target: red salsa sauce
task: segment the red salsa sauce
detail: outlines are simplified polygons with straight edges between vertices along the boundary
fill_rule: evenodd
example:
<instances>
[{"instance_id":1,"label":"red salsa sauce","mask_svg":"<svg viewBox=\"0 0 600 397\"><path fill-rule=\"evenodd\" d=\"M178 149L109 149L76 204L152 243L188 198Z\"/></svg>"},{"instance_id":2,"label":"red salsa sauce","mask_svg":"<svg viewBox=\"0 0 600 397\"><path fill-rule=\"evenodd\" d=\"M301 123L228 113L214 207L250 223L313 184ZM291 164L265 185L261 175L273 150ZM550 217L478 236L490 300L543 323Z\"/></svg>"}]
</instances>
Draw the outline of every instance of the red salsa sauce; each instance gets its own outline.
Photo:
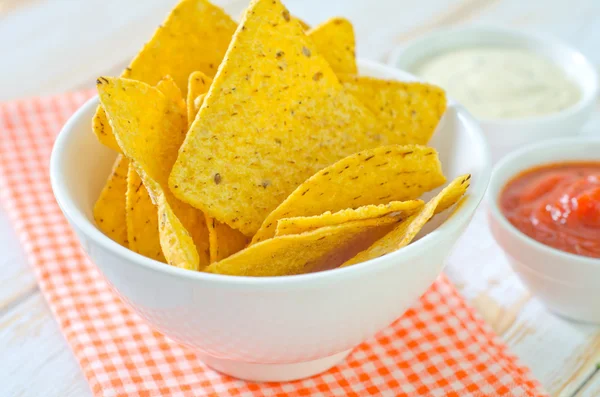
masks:
<instances>
[{"instance_id":1,"label":"red salsa sauce","mask_svg":"<svg viewBox=\"0 0 600 397\"><path fill-rule=\"evenodd\" d=\"M500 196L500 207L502 212L515 227L530 237L546 245L574 254L600 259L600 162L571 162L551 164L530 169L518 175L506 184Z\"/></svg>"}]
</instances>

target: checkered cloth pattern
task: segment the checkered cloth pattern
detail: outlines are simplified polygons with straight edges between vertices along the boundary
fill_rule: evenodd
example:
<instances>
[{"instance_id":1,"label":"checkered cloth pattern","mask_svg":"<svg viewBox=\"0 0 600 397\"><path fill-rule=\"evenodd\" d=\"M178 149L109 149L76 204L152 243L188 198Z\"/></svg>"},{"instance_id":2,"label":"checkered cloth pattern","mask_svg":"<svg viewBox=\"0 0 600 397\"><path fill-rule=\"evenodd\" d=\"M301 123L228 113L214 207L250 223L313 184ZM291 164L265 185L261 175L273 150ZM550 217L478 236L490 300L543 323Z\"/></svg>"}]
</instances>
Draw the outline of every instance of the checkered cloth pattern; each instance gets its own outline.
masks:
<instances>
[{"instance_id":1,"label":"checkered cloth pattern","mask_svg":"<svg viewBox=\"0 0 600 397\"><path fill-rule=\"evenodd\" d=\"M49 181L49 156L56 135L67 118L93 94L88 91L0 104L0 200L10 217L35 273L42 291L81 367L95 396L255 396L296 396L319 395L359 396L372 395L397 396L536 396L545 394L528 369L520 364L493 332L462 299L443 275L410 310L393 324L356 348L345 362L323 374L309 379L284 383L250 383L219 374L202 363L192 350L178 344L152 329L115 295L94 265L88 260L54 200Z\"/></svg>"}]
</instances>

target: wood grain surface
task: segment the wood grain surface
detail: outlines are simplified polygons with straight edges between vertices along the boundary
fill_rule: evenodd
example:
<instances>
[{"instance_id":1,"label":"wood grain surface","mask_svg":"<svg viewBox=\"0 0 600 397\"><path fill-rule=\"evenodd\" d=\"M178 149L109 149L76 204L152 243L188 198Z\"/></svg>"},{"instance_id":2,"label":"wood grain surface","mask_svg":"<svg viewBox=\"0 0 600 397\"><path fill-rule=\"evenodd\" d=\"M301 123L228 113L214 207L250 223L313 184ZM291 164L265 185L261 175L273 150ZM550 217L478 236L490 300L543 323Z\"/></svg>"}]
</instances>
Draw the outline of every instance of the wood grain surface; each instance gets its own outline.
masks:
<instances>
[{"instance_id":1,"label":"wood grain surface","mask_svg":"<svg viewBox=\"0 0 600 397\"><path fill-rule=\"evenodd\" d=\"M118 75L174 4L176 0L84 0L0 0L0 101L36 95L45 95L92 87L97 75ZM447 273L460 290L553 396L600 396L600 328L567 321L550 313L522 284L510 268L488 232L484 204L448 260ZM291 12L313 25L335 15L345 16L353 22L357 34L358 56L385 62L394 48L438 28L471 23L505 25L556 35L585 53L596 65L600 64L600 0L420 0L286 0ZM37 286L5 213L0 210L0 352L0 396L89 396L90 391ZM216 0L234 17L239 16L248 0ZM584 133L600 135L600 105Z\"/></svg>"}]
</instances>

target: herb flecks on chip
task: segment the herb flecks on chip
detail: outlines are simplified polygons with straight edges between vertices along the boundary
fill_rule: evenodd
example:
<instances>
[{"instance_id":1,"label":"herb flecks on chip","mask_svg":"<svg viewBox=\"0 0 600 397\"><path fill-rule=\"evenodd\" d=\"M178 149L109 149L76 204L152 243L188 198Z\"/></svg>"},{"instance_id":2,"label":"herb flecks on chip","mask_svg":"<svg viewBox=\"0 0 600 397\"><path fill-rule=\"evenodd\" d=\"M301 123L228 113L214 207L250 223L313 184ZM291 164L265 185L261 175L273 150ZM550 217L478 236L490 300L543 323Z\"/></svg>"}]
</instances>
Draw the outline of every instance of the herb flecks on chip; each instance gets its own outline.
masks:
<instances>
[{"instance_id":1,"label":"herb flecks on chip","mask_svg":"<svg viewBox=\"0 0 600 397\"><path fill-rule=\"evenodd\" d=\"M418 144L427 144L445 112L447 103L445 92L440 88L429 84L416 82L403 82L391 80L385 80L369 77L361 77L342 75L340 79L346 89L358 98L372 111L376 114L378 118L395 137L395 143Z\"/></svg>"},{"instance_id":2,"label":"herb flecks on chip","mask_svg":"<svg viewBox=\"0 0 600 397\"><path fill-rule=\"evenodd\" d=\"M312 39L319 52L329 63L336 74L351 74L353 75L357 73L357 68L355 54L355 39L353 25L346 18L335 17L315 27L307 32L308 36Z\"/></svg>"},{"instance_id":3,"label":"herb flecks on chip","mask_svg":"<svg viewBox=\"0 0 600 397\"><path fill-rule=\"evenodd\" d=\"M364 149L386 144L387 139L373 114L352 95L345 91L326 60L318 54L313 43L304 33L298 23L290 20L289 13L278 0L254 0L250 5L235 34L224 61L187 136L170 178L170 185L176 196L222 222L251 236L256 232L267 215L300 184L317 171L348 155Z\"/></svg>"},{"instance_id":4,"label":"herb flecks on chip","mask_svg":"<svg viewBox=\"0 0 600 397\"><path fill-rule=\"evenodd\" d=\"M423 200L411 200L409 201L393 201L387 204L373 205L362 206L356 209L347 209L335 212L327 211L320 215L303 217L282 218L278 221L275 235L279 236L293 234L298 234L314 230L321 227L338 225L346 222L358 220L392 217L396 220L406 218L423 206ZM383 218L382 223L386 221Z\"/></svg>"},{"instance_id":5,"label":"herb flecks on chip","mask_svg":"<svg viewBox=\"0 0 600 397\"><path fill-rule=\"evenodd\" d=\"M443 211L455 204L465 193L469 186L470 175L464 175L455 179L436 196L427 203L417 212L397 225L393 230L376 242L366 250L358 254L353 258L344 263L342 267L348 266L374 259L398 250L409 244L423 227L434 215Z\"/></svg>"},{"instance_id":6,"label":"herb flecks on chip","mask_svg":"<svg viewBox=\"0 0 600 397\"><path fill-rule=\"evenodd\" d=\"M195 71L200 71L209 76L214 76L228 47L237 25L222 9L205 0L182 0L171 12L164 22L159 26L150 40L137 55L123 73L122 77L140 81L153 85L157 84L164 76L169 75L174 79L178 87L186 94L189 75ZM101 106L97 110L93 120L93 129L101 143L119 152L121 151Z\"/></svg>"},{"instance_id":7,"label":"herb flecks on chip","mask_svg":"<svg viewBox=\"0 0 600 397\"><path fill-rule=\"evenodd\" d=\"M93 214L96 224L103 233L121 245L128 247L126 223L126 201L125 196L127 189L127 175L129 162L126 157L119 155L114 164L110 175L93 209Z\"/></svg>"},{"instance_id":8,"label":"herb flecks on chip","mask_svg":"<svg viewBox=\"0 0 600 397\"><path fill-rule=\"evenodd\" d=\"M123 153L132 161L136 171L142 180L158 210L159 233L162 250L169 264L192 270L200 270L209 264L208 233L203 213L176 199L168 189L168 175L177 156L179 147L184 138L187 125L186 107L181 95L172 79L162 79L156 88L141 82L120 78L107 78L103 77L98 79L97 87L102 105L105 109Z\"/></svg>"},{"instance_id":9,"label":"herb flecks on chip","mask_svg":"<svg viewBox=\"0 0 600 397\"><path fill-rule=\"evenodd\" d=\"M432 148L416 145L390 145L355 153L319 171L294 190L265 220L251 242L256 243L274 236L278 220L283 218L319 215L327 211L336 211L368 205L386 204L392 201L400 201L417 199L424 193L437 187L445 182L437 152Z\"/></svg>"}]
</instances>

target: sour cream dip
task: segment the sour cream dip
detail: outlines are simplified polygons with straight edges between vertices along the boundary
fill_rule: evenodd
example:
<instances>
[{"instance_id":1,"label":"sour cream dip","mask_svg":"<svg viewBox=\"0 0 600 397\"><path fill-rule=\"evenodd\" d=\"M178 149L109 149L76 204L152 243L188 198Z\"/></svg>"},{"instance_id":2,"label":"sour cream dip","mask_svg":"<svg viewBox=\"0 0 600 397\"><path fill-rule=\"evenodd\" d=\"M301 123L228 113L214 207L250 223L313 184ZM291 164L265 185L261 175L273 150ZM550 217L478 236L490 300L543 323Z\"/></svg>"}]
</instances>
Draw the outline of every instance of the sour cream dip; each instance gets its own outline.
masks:
<instances>
[{"instance_id":1,"label":"sour cream dip","mask_svg":"<svg viewBox=\"0 0 600 397\"><path fill-rule=\"evenodd\" d=\"M479 119L514 119L546 115L564 110L578 102L582 95L580 89L558 65L538 54L521 48L498 46L478 46L453 50L425 59L414 67L413 72L424 80L443 87L449 95L462 104Z\"/></svg>"}]
</instances>

